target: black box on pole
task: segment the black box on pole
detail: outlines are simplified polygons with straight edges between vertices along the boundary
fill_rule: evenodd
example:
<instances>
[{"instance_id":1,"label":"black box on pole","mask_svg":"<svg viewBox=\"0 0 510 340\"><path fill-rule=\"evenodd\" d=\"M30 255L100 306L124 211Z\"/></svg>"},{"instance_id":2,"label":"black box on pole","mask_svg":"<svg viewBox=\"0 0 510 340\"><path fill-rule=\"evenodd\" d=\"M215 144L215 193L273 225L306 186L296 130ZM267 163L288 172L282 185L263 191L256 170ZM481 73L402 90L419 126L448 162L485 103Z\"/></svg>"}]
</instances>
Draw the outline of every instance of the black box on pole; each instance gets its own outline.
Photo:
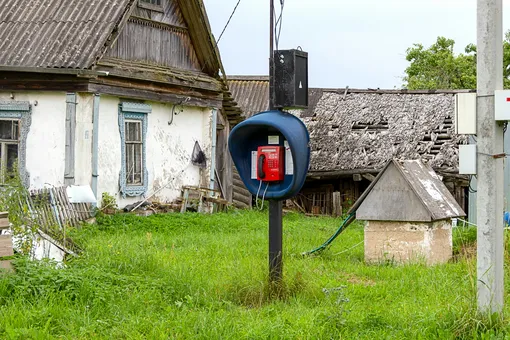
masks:
<instances>
[{"instance_id":1,"label":"black box on pole","mask_svg":"<svg viewBox=\"0 0 510 340\"><path fill-rule=\"evenodd\" d=\"M308 53L300 50L293 49L289 50L282 50L274 51L274 77L275 107L285 109L299 109L308 107Z\"/></svg>"}]
</instances>

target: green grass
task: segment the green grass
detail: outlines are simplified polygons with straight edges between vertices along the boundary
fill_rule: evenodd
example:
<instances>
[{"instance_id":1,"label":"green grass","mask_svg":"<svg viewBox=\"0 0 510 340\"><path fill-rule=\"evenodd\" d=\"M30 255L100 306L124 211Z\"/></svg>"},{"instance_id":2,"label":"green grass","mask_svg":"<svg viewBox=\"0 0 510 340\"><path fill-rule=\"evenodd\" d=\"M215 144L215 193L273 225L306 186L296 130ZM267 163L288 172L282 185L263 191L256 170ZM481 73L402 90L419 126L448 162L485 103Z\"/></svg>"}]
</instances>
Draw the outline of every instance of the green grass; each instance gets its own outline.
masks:
<instances>
[{"instance_id":1,"label":"green grass","mask_svg":"<svg viewBox=\"0 0 510 340\"><path fill-rule=\"evenodd\" d=\"M284 217L284 278L279 297L271 296L267 283L267 213L234 211L229 213L211 215L189 214L156 215L149 217L122 215L99 218L97 224L73 231L73 237L84 250L84 254L67 262L65 269L55 269L49 264L39 264L19 258L16 273L0 277L0 339L89 339L94 338L121 339L414 339L493 338L508 331L503 322L482 320L476 316L474 278L477 263L462 252L473 242L472 230L456 229L453 246L457 257L448 264L429 267L419 264L400 266L389 263L366 265L363 258L363 226L358 223L353 224L321 255L304 257L300 254L321 244L334 232L341 221L333 218L307 218L297 214L289 214Z\"/></svg>"}]
</instances>

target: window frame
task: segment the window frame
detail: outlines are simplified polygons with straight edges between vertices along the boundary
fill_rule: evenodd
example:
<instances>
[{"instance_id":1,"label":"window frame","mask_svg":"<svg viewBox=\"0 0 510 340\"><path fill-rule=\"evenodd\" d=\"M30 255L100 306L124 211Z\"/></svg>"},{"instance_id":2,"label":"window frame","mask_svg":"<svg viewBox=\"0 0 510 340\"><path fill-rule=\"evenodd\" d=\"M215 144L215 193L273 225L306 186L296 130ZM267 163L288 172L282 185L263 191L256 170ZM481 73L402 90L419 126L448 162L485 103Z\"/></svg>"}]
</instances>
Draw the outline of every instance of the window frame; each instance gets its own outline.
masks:
<instances>
[{"instance_id":1,"label":"window frame","mask_svg":"<svg viewBox=\"0 0 510 340\"><path fill-rule=\"evenodd\" d=\"M19 158L20 140L20 131L21 123L20 119L14 118L6 118L0 117L0 122L5 121L11 122L11 130L12 128L12 123L16 122L18 124L17 133L16 139L4 139L0 138L0 185L4 185L6 181L5 175L9 176L8 169L4 167L8 162L8 145L16 145L17 149L16 162Z\"/></svg>"},{"instance_id":2,"label":"window frame","mask_svg":"<svg viewBox=\"0 0 510 340\"><path fill-rule=\"evenodd\" d=\"M119 177L120 188L120 192L123 198L127 196L133 197L138 196L142 196L147 192L148 186L148 173L146 165L147 161L146 158L146 142L148 115L151 111L151 106L147 104L124 102L119 104L119 129L121 140L121 169ZM129 121L140 122L140 128L142 149L141 154L141 183L137 184L128 183L127 177L128 171L126 162L127 158L126 152L128 143L129 144L133 142L126 141L126 122L131 122Z\"/></svg>"},{"instance_id":3,"label":"window frame","mask_svg":"<svg viewBox=\"0 0 510 340\"><path fill-rule=\"evenodd\" d=\"M27 139L31 124L31 119L32 107L28 101L0 101L0 119L3 120L18 121L18 139L16 143L14 140L1 140L2 158L8 156L4 150L8 149L2 145L14 144L18 144L18 154L17 159L18 171L21 182L27 189L30 185L30 174L26 168L26 151ZM0 183L0 185L4 185L4 180L2 176Z\"/></svg>"},{"instance_id":4,"label":"window frame","mask_svg":"<svg viewBox=\"0 0 510 340\"><path fill-rule=\"evenodd\" d=\"M153 4L148 2L142 1L144 0L139 0L138 3L138 7L154 11L164 13L164 11L162 3L163 0L160 0L160 4Z\"/></svg>"},{"instance_id":5,"label":"window frame","mask_svg":"<svg viewBox=\"0 0 510 340\"><path fill-rule=\"evenodd\" d=\"M126 148L126 185L129 186L143 185L145 178L143 171L143 157L144 159L143 151L143 147L144 141L143 143L142 129L143 121L136 119L125 119L124 126L125 132L127 136L127 124L134 123L138 125L137 129L140 137L135 140L128 140L126 139L124 143ZM136 152L133 147L133 155L131 156L133 163L134 168L139 161L140 171L140 182L136 182L133 175L132 181L129 180L130 174L128 163L128 145L141 145L140 158L138 162L136 162Z\"/></svg>"}]
</instances>

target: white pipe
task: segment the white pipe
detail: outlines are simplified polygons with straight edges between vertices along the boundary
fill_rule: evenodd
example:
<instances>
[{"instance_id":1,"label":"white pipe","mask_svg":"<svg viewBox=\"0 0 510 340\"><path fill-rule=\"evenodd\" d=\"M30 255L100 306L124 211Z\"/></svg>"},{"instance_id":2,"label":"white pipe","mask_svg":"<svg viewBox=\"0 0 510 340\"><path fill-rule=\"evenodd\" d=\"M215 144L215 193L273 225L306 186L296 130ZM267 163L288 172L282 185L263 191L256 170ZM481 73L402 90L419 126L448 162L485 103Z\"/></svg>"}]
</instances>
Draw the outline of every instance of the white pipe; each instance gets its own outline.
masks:
<instances>
[{"instance_id":1,"label":"white pipe","mask_svg":"<svg viewBox=\"0 0 510 340\"><path fill-rule=\"evenodd\" d=\"M209 188L212 190L216 189L215 188L215 176L216 158L216 154L217 140L216 136L217 132L217 109L213 108L212 112L212 116L211 137L212 138L211 151L210 177Z\"/></svg>"},{"instance_id":2,"label":"white pipe","mask_svg":"<svg viewBox=\"0 0 510 340\"><path fill-rule=\"evenodd\" d=\"M100 98L99 94L95 94L93 101L93 121L92 144L92 177L91 182L92 190L96 199L96 204L93 205L97 207L97 202L99 202L98 191L97 193L98 181L98 148L99 140L98 142L99 132L99 110Z\"/></svg>"}]
</instances>

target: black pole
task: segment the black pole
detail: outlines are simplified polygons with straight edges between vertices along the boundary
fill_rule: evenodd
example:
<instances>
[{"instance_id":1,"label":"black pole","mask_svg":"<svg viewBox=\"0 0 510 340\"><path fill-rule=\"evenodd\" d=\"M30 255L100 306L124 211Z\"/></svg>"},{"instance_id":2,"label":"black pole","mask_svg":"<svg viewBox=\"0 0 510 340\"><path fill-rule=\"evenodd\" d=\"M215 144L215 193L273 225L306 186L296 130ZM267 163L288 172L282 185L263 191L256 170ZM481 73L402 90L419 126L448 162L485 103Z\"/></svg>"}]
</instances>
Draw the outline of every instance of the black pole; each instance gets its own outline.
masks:
<instances>
[{"instance_id":1,"label":"black pole","mask_svg":"<svg viewBox=\"0 0 510 340\"><path fill-rule=\"evenodd\" d=\"M270 200L269 203L269 278L271 285L280 282L282 278L282 207L283 205L281 200ZM269 91L269 106L270 110L275 109L274 73L274 0L270 0L270 40Z\"/></svg>"},{"instance_id":2,"label":"black pole","mask_svg":"<svg viewBox=\"0 0 510 340\"><path fill-rule=\"evenodd\" d=\"M270 283L276 283L282 280L282 207L283 205L281 200L270 200L269 203L269 266L270 270L269 273Z\"/></svg>"},{"instance_id":3,"label":"black pole","mask_svg":"<svg viewBox=\"0 0 510 340\"><path fill-rule=\"evenodd\" d=\"M275 105L274 78L274 0L270 0L270 44L269 67L269 109L271 110L275 109Z\"/></svg>"}]
</instances>

